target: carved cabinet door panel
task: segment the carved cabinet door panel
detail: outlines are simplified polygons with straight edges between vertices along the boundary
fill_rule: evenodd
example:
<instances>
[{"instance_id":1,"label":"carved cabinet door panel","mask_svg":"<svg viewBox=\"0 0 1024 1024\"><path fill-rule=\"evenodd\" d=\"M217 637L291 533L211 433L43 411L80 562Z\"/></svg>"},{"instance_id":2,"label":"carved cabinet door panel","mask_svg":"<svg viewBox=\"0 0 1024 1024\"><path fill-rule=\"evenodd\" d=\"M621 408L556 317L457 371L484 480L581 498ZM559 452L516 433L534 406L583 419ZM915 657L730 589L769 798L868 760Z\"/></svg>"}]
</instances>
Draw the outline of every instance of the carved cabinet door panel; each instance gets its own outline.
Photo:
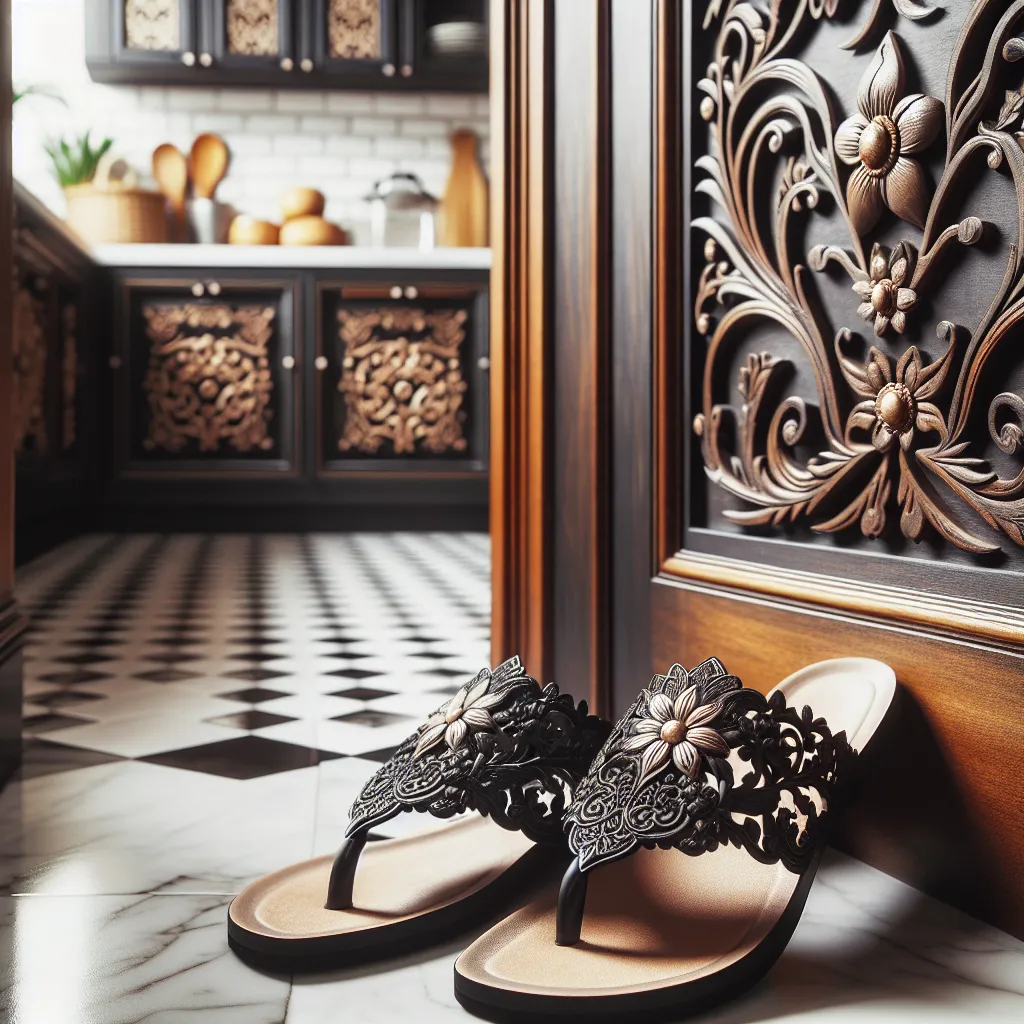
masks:
<instances>
[{"instance_id":1,"label":"carved cabinet door panel","mask_svg":"<svg viewBox=\"0 0 1024 1024\"><path fill-rule=\"evenodd\" d=\"M378 70L385 78L397 76L396 0L300 0L303 30L301 71L307 68L338 75L364 75Z\"/></svg>"},{"instance_id":2,"label":"carved cabinet door panel","mask_svg":"<svg viewBox=\"0 0 1024 1024\"><path fill-rule=\"evenodd\" d=\"M120 476L155 472L210 476L262 473L277 475L296 472L299 430L296 415L298 381L295 346L299 280L231 279L210 276L123 278L119 281L119 328L111 369L116 397L114 443Z\"/></svg>"},{"instance_id":3,"label":"carved cabinet door panel","mask_svg":"<svg viewBox=\"0 0 1024 1024\"><path fill-rule=\"evenodd\" d=\"M300 73L296 58L295 35L296 0L199 0L204 32L200 63L210 60L215 67L239 70L267 71L275 68L290 74Z\"/></svg>"},{"instance_id":4,"label":"carved cabinet door panel","mask_svg":"<svg viewBox=\"0 0 1024 1024\"><path fill-rule=\"evenodd\" d=\"M487 297L483 284L336 284L322 281L317 292L318 316L316 370L318 469L322 475L363 470L449 474L483 474L487 466L487 364L486 343Z\"/></svg>"},{"instance_id":5,"label":"carved cabinet door panel","mask_svg":"<svg viewBox=\"0 0 1024 1024\"><path fill-rule=\"evenodd\" d=\"M199 33L198 0L94 0L112 5L113 54L118 64L157 67L161 65L180 65L194 67L199 65Z\"/></svg>"}]
</instances>

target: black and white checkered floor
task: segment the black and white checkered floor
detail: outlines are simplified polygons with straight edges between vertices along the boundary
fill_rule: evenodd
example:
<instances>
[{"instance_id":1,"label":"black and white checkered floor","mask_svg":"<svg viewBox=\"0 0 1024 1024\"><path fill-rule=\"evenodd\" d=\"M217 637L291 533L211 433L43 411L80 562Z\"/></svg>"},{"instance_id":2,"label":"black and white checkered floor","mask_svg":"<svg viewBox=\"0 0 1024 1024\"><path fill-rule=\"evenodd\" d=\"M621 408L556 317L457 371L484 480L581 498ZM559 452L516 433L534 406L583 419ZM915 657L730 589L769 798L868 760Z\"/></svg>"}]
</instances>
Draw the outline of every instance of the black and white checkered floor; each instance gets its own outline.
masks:
<instances>
[{"instance_id":1,"label":"black and white checkered floor","mask_svg":"<svg viewBox=\"0 0 1024 1024\"><path fill-rule=\"evenodd\" d=\"M19 598L33 624L25 665L25 778L123 759L247 780L347 756L381 763L423 718L489 659L489 557L487 536L459 534L362 535L150 536L85 537L30 566L19 582Z\"/></svg>"}]
</instances>

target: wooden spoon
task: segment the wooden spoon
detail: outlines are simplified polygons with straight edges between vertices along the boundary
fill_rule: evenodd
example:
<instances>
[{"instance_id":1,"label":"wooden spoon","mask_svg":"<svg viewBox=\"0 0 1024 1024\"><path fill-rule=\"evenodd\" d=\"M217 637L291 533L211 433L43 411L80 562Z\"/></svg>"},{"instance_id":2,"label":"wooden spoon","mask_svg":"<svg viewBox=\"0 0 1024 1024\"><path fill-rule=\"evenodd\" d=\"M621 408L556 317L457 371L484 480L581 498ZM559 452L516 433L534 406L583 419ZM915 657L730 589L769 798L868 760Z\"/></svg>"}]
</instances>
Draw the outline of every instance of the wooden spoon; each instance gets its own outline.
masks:
<instances>
[{"instance_id":1,"label":"wooden spoon","mask_svg":"<svg viewBox=\"0 0 1024 1024\"><path fill-rule=\"evenodd\" d=\"M229 161L229 150L222 138L213 134L201 134L194 141L190 156L188 169L193 185L194 194L197 198L212 199L219 184L225 176Z\"/></svg>"},{"instance_id":2,"label":"wooden spoon","mask_svg":"<svg viewBox=\"0 0 1024 1024\"><path fill-rule=\"evenodd\" d=\"M170 202L174 213L174 232L176 239L181 240L184 236L184 218L185 204L188 182L188 166L185 156L172 144L162 144L153 153L153 174L161 191Z\"/></svg>"}]
</instances>

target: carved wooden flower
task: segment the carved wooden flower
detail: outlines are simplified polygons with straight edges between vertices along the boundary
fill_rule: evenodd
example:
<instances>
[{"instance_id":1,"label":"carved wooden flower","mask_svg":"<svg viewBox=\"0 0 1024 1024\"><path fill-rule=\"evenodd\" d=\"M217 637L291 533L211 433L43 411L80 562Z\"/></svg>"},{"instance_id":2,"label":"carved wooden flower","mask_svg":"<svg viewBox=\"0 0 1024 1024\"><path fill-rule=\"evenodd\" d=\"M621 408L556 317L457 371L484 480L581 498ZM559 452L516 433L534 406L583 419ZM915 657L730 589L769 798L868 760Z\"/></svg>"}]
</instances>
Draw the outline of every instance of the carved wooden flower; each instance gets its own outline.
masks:
<instances>
[{"instance_id":1,"label":"carved wooden flower","mask_svg":"<svg viewBox=\"0 0 1024 1024\"><path fill-rule=\"evenodd\" d=\"M472 733L496 731L496 726L489 710L498 705L504 696L501 692L488 693L493 678L488 674L481 673L477 678L463 686L453 698L427 719L420 729L420 735L412 757L417 758L444 741L451 750L458 750Z\"/></svg>"},{"instance_id":2,"label":"carved wooden flower","mask_svg":"<svg viewBox=\"0 0 1024 1024\"><path fill-rule=\"evenodd\" d=\"M641 761L641 776L638 785L666 766L671 759L678 769L693 778L697 776L702 754L728 755L729 746L721 735L708 725L724 710L722 700L697 706L697 687L692 685L673 702L666 694L659 692L653 695L648 706L649 718L640 720L622 744L622 751L644 751Z\"/></svg>"},{"instance_id":3,"label":"carved wooden flower","mask_svg":"<svg viewBox=\"0 0 1024 1024\"><path fill-rule=\"evenodd\" d=\"M917 302L917 291L904 285L910 265L905 249L901 244L894 249L888 260L880 244L875 243L871 255L869 280L855 280L853 290L862 301L857 310L858 315L869 321L874 321L874 333L880 337L890 325L899 333L903 333L906 326L906 312Z\"/></svg>"},{"instance_id":4,"label":"carved wooden flower","mask_svg":"<svg viewBox=\"0 0 1024 1024\"><path fill-rule=\"evenodd\" d=\"M903 220L923 229L928 205L929 186L920 163L910 156L925 149L938 135L943 123L943 104L936 98L919 94L902 97L905 85L904 67L895 37L889 31L860 82L857 99L858 111L841 124L835 136L836 152L845 163L856 167L847 184L847 203L855 229L861 234L871 231L886 205Z\"/></svg>"},{"instance_id":5,"label":"carved wooden flower","mask_svg":"<svg viewBox=\"0 0 1024 1024\"><path fill-rule=\"evenodd\" d=\"M910 450L916 429L946 433L945 421L939 408L928 401L941 387L949 367L949 353L939 360L925 367L916 346L911 346L899 360L894 381L891 371L889 359L876 348L872 348L864 372L862 393L875 395L873 399L857 405L850 414L849 428L871 429L872 444L881 452L889 451L896 439L904 451Z\"/></svg>"}]
</instances>

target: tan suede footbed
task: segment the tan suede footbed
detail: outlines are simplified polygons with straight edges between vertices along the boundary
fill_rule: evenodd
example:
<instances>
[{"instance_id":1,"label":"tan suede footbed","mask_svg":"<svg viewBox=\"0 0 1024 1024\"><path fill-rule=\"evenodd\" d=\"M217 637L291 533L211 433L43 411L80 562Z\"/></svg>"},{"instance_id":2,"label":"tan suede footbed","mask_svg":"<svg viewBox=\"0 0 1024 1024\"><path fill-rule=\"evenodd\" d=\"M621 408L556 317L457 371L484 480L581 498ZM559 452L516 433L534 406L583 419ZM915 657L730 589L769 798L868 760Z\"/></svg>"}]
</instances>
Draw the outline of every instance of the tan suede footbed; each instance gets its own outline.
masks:
<instances>
[{"instance_id":1,"label":"tan suede footbed","mask_svg":"<svg viewBox=\"0 0 1024 1024\"><path fill-rule=\"evenodd\" d=\"M252 934L273 939L304 939L345 934L380 927L437 911L478 891L498 877L535 846L523 834L502 829L489 819L475 816L423 835L369 843L364 849L355 876L352 910L330 911L323 908L334 855L322 857L291 866L252 883L231 903L230 914L234 923Z\"/></svg>"},{"instance_id":2,"label":"tan suede footbed","mask_svg":"<svg viewBox=\"0 0 1024 1024\"><path fill-rule=\"evenodd\" d=\"M727 847L693 859L673 850L641 850L626 859L594 870L590 879L580 944L561 948L554 943L556 910L554 894L524 908L483 934L457 961L456 970L465 979L492 988L541 996L602 997L646 991L685 984L729 967L756 947L780 919L800 879L781 865L771 866L758 863L743 850ZM792 706L810 705L816 715L823 715L835 733L843 728L857 750L876 729L891 699L892 686L864 671L860 658L831 662L829 672L800 673L780 685ZM738 779L750 768L736 758L733 763Z\"/></svg>"}]
</instances>

